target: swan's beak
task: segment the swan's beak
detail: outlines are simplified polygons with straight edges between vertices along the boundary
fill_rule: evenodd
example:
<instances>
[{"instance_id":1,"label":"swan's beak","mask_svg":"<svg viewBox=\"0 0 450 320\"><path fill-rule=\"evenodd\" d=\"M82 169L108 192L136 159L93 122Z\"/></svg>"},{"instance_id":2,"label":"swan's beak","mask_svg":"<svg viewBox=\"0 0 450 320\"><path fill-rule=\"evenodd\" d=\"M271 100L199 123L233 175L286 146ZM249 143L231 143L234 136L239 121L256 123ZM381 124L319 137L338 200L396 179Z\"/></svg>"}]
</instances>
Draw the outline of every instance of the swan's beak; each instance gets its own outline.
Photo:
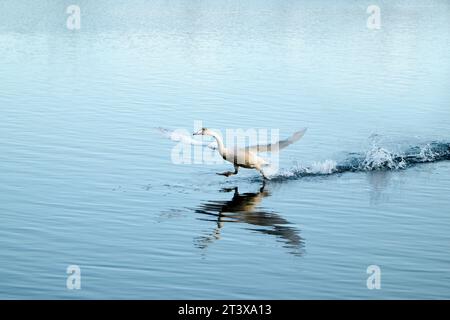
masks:
<instances>
[{"instance_id":1,"label":"swan's beak","mask_svg":"<svg viewBox=\"0 0 450 320\"><path fill-rule=\"evenodd\" d=\"M198 131L193 133L193 135L202 135L202 130L200 130Z\"/></svg>"}]
</instances>

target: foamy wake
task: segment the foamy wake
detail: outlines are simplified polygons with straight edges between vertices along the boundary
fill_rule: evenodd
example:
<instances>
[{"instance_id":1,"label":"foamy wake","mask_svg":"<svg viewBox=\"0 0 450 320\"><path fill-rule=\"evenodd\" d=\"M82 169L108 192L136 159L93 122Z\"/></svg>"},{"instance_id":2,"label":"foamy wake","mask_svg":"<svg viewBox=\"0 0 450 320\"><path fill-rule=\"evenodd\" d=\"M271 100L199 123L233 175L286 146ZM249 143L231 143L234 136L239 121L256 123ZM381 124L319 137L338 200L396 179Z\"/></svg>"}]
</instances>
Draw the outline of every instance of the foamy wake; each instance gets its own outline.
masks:
<instances>
[{"instance_id":1,"label":"foamy wake","mask_svg":"<svg viewBox=\"0 0 450 320\"><path fill-rule=\"evenodd\" d=\"M393 152L387 148L374 145L364 153L348 153L346 158L342 161L328 160L313 163L309 165L297 165L290 169L279 170L277 173L269 174L272 179L295 178L307 176L322 175L326 175L349 172L366 172L380 170L401 170L422 163L450 160L450 143L436 142L433 142L422 145L416 146L410 146L402 152Z\"/></svg>"}]
</instances>

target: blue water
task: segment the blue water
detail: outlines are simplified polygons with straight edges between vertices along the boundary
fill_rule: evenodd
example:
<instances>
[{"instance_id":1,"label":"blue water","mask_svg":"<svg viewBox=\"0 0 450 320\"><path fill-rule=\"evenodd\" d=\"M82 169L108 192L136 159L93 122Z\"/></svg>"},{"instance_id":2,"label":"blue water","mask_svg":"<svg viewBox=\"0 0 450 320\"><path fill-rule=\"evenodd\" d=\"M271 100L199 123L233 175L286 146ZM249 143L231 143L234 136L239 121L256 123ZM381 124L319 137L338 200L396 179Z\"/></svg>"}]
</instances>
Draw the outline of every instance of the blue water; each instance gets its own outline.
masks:
<instances>
[{"instance_id":1,"label":"blue water","mask_svg":"<svg viewBox=\"0 0 450 320\"><path fill-rule=\"evenodd\" d=\"M0 10L0 298L102 299L107 298L228 298L317 299L358 298L377 299L450 298L450 134L450 3L446 1L376 1L381 9L381 30L368 30L366 9L372 1L296 1L292 0L166 1L76 1L81 9L81 30L66 29L66 2L2 0ZM264 184L256 171L245 170L227 179L214 173L232 169L232 165L173 164L170 153L176 143L158 134L156 127L193 131L196 120L211 128L275 128L284 137L305 126L308 134L280 154L280 171ZM70 290L66 286L66 267L77 264L81 270L81 290ZM381 290L368 290L366 268L372 264L381 268Z\"/></svg>"}]
</instances>

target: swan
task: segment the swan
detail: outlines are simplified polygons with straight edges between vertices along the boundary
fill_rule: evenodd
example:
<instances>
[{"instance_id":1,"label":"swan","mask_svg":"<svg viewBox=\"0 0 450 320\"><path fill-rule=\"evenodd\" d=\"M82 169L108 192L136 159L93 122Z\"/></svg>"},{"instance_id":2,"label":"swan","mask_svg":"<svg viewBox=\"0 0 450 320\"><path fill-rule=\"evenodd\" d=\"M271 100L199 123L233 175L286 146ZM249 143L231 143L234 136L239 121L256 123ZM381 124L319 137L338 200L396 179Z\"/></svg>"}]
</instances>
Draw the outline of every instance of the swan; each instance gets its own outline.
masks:
<instances>
[{"instance_id":1,"label":"swan","mask_svg":"<svg viewBox=\"0 0 450 320\"><path fill-rule=\"evenodd\" d=\"M284 140L278 141L279 142L263 145L256 145L247 147L230 149L225 147L221 136L216 132L207 128L203 128L198 131L193 133L193 135L201 135L213 137L217 143L217 150L223 159L233 164L234 168L234 171L228 171L216 174L223 175L227 177L238 174L239 167L250 169L254 169L260 172L260 173L264 179L268 179L263 170L263 168L270 164L264 159L256 154L258 153L265 152L276 152L299 140L305 133L306 129L295 132L292 136Z\"/></svg>"}]
</instances>

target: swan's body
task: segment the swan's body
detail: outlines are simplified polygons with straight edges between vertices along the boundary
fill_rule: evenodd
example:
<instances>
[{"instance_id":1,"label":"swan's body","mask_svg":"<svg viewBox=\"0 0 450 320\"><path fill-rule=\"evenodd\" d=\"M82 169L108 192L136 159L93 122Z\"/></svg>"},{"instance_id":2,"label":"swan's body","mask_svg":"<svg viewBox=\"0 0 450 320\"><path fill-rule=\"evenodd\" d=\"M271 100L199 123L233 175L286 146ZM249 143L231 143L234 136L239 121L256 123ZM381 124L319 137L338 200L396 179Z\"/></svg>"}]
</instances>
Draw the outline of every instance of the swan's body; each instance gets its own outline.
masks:
<instances>
[{"instance_id":1,"label":"swan's body","mask_svg":"<svg viewBox=\"0 0 450 320\"><path fill-rule=\"evenodd\" d=\"M220 175L228 176L237 174L240 167L251 169L255 169L260 172L264 179L268 178L263 171L263 167L270 164L264 159L256 154L259 152L276 152L298 140L304 135L306 129L295 133L292 137L273 144L263 145L259 145L241 148L226 148L223 143L222 139L219 134L212 130L203 127L202 129L192 135L206 135L211 136L216 140L218 152L219 152L223 159L233 164L235 170L221 173L217 173Z\"/></svg>"}]
</instances>

